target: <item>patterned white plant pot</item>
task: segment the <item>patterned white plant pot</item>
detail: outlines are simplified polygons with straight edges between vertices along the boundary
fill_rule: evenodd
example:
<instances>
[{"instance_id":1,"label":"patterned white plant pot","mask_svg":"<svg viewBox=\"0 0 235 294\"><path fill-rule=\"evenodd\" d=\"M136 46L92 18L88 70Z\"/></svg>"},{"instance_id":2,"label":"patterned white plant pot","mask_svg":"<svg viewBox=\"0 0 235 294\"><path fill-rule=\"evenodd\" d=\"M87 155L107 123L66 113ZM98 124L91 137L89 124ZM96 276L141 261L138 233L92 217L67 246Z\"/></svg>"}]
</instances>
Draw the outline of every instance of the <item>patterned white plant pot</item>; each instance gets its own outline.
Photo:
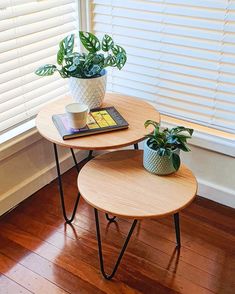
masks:
<instances>
[{"instance_id":1,"label":"patterned white plant pot","mask_svg":"<svg viewBox=\"0 0 235 294\"><path fill-rule=\"evenodd\" d=\"M172 173L176 171L176 170L173 165L172 160L167 156L158 156L157 151L150 148L147 143L147 139L144 143L144 147L143 164L146 170L154 174L161 175L167 175ZM179 155L180 150L176 149L177 150L173 151Z\"/></svg>"},{"instance_id":2,"label":"patterned white plant pot","mask_svg":"<svg viewBox=\"0 0 235 294\"><path fill-rule=\"evenodd\" d=\"M107 72L105 69L104 72L100 77L92 78L79 78L71 77L68 79L69 89L72 96L75 102L85 104L91 109L94 108L99 107L102 105L104 98L106 89L107 77Z\"/></svg>"}]
</instances>

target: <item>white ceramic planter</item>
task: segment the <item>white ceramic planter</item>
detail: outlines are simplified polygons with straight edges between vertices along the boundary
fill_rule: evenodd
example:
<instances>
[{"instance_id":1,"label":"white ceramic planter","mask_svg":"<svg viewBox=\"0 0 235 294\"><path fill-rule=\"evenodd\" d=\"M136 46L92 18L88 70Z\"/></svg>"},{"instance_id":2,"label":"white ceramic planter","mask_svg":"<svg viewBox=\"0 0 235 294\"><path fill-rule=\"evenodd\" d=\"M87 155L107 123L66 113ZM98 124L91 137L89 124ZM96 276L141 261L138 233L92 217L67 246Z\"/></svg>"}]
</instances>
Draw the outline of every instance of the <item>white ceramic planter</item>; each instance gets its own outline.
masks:
<instances>
[{"instance_id":1,"label":"white ceramic planter","mask_svg":"<svg viewBox=\"0 0 235 294\"><path fill-rule=\"evenodd\" d=\"M93 78L88 78L86 79L70 77L68 80L69 88L71 94L75 102L79 103L86 104L89 108L90 109L98 107L101 107L102 104L104 99L106 89L107 77L107 71L105 70L103 75L99 77Z\"/></svg>"},{"instance_id":2,"label":"white ceramic planter","mask_svg":"<svg viewBox=\"0 0 235 294\"><path fill-rule=\"evenodd\" d=\"M173 165L172 160L167 157L169 156L160 156L158 155L156 150L151 149L147 144L147 139L144 143L144 147L143 164L145 168L145 169L154 174L161 175L167 175L172 173L176 171L176 170ZM179 155L180 150L178 148L175 152Z\"/></svg>"}]
</instances>

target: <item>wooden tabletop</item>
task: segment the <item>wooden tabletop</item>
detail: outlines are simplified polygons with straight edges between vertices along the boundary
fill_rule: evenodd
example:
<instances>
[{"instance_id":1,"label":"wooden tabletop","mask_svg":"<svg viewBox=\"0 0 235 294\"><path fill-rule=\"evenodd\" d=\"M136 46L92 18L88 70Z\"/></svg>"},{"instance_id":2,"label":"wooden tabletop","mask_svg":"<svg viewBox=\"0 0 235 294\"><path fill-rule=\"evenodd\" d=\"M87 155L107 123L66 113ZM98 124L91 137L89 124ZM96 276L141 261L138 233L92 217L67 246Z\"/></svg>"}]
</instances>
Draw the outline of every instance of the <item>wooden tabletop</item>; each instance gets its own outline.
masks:
<instances>
[{"instance_id":1,"label":"wooden tabletop","mask_svg":"<svg viewBox=\"0 0 235 294\"><path fill-rule=\"evenodd\" d=\"M142 141L146 132L144 128L144 123L148 118L160 122L160 114L148 103L138 99L120 94L112 93L107 93L104 102L103 106L115 106L122 116L126 119L129 124L129 129L121 130L111 132L88 136L67 140L63 140L57 130L52 121L52 115L66 112L65 111L65 105L73 102L71 97L67 96L55 102L49 104L40 111L36 120L36 125L39 132L45 138L54 143L71 148L90 150L103 150L124 147Z\"/></svg>"},{"instance_id":2,"label":"wooden tabletop","mask_svg":"<svg viewBox=\"0 0 235 294\"><path fill-rule=\"evenodd\" d=\"M107 153L99 156L87 163L82 169L78 177L78 187L83 198L92 206L100 210L116 216L139 219L148 218L155 218L165 216L179 211L191 203L196 194L197 188L197 182L192 172L186 166L182 165L177 173L166 176L157 176L146 171L143 166L143 150L121 150Z\"/></svg>"}]
</instances>

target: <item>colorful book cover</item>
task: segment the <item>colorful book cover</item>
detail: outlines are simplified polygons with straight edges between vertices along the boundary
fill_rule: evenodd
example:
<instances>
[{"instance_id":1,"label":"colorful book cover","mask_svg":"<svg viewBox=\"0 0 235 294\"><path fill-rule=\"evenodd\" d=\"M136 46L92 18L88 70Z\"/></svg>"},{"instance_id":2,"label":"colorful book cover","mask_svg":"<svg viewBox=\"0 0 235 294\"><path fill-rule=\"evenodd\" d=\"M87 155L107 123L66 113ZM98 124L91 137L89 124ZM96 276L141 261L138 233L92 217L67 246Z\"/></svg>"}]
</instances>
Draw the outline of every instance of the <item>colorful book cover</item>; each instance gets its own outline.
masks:
<instances>
[{"instance_id":1,"label":"colorful book cover","mask_svg":"<svg viewBox=\"0 0 235 294\"><path fill-rule=\"evenodd\" d=\"M53 121L60 134L64 140L72 138L84 136L101 133L111 131L123 129L128 128L128 123L114 107L106 107L102 108L92 109L88 115L88 120L87 124L84 128L78 129L74 129L69 126L69 124L66 113L62 114L57 114L52 116Z\"/></svg>"}]
</instances>

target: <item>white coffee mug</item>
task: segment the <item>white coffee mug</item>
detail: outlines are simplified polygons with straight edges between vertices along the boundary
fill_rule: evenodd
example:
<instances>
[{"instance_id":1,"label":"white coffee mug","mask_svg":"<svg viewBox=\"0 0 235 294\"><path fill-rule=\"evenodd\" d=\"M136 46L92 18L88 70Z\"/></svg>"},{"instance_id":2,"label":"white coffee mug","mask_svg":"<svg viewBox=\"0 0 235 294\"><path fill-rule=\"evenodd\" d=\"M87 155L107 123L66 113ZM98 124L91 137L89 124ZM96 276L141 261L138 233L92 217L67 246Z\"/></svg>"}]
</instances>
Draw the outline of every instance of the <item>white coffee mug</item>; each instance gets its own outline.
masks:
<instances>
[{"instance_id":1,"label":"white coffee mug","mask_svg":"<svg viewBox=\"0 0 235 294\"><path fill-rule=\"evenodd\" d=\"M86 104L76 103L73 103L66 105L65 108L67 115L70 127L76 129L82 128L85 127L87 123L88 107Z\"/></svg>"}]
</instances>

